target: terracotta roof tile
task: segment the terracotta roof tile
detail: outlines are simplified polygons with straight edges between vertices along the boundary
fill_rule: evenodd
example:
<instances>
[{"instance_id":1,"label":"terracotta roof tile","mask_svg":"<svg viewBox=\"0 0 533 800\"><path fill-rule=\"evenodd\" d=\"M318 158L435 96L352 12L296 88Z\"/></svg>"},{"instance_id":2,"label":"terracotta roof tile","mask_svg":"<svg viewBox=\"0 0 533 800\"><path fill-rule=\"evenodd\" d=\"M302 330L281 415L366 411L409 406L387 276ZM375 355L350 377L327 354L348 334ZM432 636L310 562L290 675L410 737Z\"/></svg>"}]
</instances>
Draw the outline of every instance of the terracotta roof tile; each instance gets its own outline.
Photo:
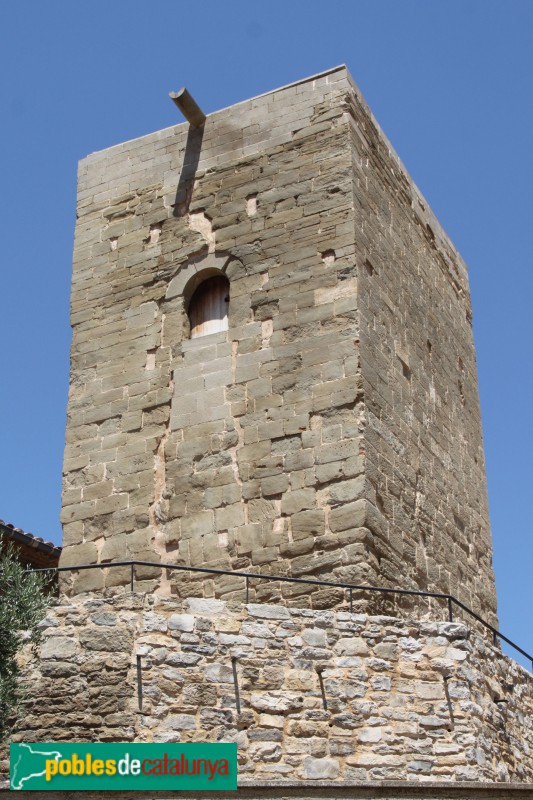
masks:
<instances>
[{"instance_id":1,"label":"terracotta roof tile","mask_svg":"<svg viewBox=\"0 0 533 800\"><path fill-rule=\"evenodd\" d=\"M34 535L0 519L0 535L4 534L11 539L25 544L28 546L46 553L55 555L59 558L61 551L61 547Z\"/></svg>"}]
</instances>

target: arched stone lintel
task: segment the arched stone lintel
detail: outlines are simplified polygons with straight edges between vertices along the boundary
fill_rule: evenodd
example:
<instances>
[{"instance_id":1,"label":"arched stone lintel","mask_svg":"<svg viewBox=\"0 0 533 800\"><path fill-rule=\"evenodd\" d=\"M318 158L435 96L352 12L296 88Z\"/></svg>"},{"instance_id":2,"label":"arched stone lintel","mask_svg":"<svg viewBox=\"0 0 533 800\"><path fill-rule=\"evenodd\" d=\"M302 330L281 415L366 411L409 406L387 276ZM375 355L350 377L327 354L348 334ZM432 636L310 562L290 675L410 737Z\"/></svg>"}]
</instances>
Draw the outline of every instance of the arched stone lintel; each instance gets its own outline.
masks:
<instances>
[{"instance_id":1,"label":"arched stone lintel","mask_svg":"<svg viewBox=\"0 0 533 800\"><path fill-rule=\"evenodd\" d=\"M189 261L170 282L165 296L167 300L182 296L186 305L187 304L198 285L208 278L218 274L226 274L229 279L241 263L230 254L226 253L217 254L213 253ZM231 263L232 269L228 270Z\"/></svg>"}]
</instances>

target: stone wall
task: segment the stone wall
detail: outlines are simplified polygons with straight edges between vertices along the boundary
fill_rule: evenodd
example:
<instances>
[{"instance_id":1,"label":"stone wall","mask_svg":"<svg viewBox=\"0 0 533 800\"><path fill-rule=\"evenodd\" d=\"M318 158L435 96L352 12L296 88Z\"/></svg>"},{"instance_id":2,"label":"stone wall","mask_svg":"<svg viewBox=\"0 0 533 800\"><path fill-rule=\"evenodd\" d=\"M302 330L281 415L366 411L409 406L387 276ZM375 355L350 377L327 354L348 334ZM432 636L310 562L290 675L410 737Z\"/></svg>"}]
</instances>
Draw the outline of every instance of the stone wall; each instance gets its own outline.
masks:
<instances>
[{"instance_id":1,"label":"stone wall","mask_svg":"<svg viewBox=\"0 0 533 800\"><path fill-rule=\"evenodd\" d=\"M64 542L62 565L128 557L229 568L251 567L296 575L319 571L342 575L343 566L365 551L364 481L360 449L360 378L357 355L356 292L353 251L351 170L344 97L347 87L344 69L212 115L201 140L185 124L90 157L81 163L72 296L73 344L63 508ZM199 279L219 271L232 281L228 332L189 341L186 303ZM102 588L104 573L82 573L75 581L74 591ZM348 533L338 505L359 499L358 514L350 516L356 530ZM357 575L362 579L369 573L368 559L358 559ZM106 586L127 581L126 573L111 572ZM231 582L225 581L219 591L231 592ZM342 477L346 481L332 488L329 483Z\"/></svg>"},{"instance_id":2,"label":"stone wall","mask_svg":"<svg viewBox=\"0 0 533 800\"><path fill-rule=\"evenodd\" d=\"M494 624L496 604L474 342L472 332L472 313L466 267L436 220L428 218L426 201L407 177L403 167L365 106L355 103L351 128L354 176L354 207L361 359L366 422L364 434L365 470L369 499L380 516L379 536L374 537L380 575L424 589L437 587L456 596Z\"/></svg>"},{"instance_id":3,"label":"stone wall","mask_svg":"<svg viewBox=\"0 0 533 800\"><path fill-rule=\"evenodd\" d=\"M130 558L355 582L386 583L449 592L493 615L495 603L466 269L372 119L344 67L329 72L210 115L202 132L180 125L90 156L80 164L72 292L72 360L62 517L64 534L62 565ZM197 284L212 274L226 274L230 281L229 331L189 340L187 302ZM176 582L147 568L137 573L143 589L192 596L204 593L205 581ZM68 587L73 593L127 585L128 569L79 573ZM327 608L343 600L342 591L317 591L310 601L308 588L301 602ZM207 593L232 598L242 587L241 579L229 577L208 586ZM264 582L256 589L258 601L294 594L295 589Z\"/></svg>"},{"instance_id":4,"label":"stone wall","mask_svg":"<svg viewBox=\"0 0 533 800\"><path fill-rule=\"evenodd\" d=\"M45 638L39 658L26 660L25 679L32 689L13 741L237 741L240 780L358 783L395 780L528 782L533 779L533 677L462 624L289 608L282 605L228 603L220 600L190 599L186 601L158 596L129 595L106 600L77 597L51 610L45 624Z\"/></svg>"}]
</instances>

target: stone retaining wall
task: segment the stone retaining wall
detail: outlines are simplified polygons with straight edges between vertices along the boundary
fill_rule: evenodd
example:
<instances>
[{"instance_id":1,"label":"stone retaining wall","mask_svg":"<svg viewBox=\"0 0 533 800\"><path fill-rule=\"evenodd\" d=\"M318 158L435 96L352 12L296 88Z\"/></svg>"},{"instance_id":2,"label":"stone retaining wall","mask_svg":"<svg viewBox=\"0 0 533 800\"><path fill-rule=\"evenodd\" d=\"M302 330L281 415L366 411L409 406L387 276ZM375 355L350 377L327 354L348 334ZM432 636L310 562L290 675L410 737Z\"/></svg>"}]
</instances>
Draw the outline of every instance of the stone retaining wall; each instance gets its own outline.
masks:
<instances>
[{"instance_id":1,"label":"stone retaining wall","mask_svg":"<svg viewBox=\"0 0 533 800\"><path fill-rule=\"evenodd\" d=\"M12 741L238 741L240 778L257 781L288 780L351 783L386 780L502 781L525 782L533 779L533 683L531 675L461 623L435 622L258 604L241 605L197 598L184 601L156 596L129 595L110 599L77 598L50 611L39 661L28 656L24 674L32 692Z\"/></svg>"}]
</instances>

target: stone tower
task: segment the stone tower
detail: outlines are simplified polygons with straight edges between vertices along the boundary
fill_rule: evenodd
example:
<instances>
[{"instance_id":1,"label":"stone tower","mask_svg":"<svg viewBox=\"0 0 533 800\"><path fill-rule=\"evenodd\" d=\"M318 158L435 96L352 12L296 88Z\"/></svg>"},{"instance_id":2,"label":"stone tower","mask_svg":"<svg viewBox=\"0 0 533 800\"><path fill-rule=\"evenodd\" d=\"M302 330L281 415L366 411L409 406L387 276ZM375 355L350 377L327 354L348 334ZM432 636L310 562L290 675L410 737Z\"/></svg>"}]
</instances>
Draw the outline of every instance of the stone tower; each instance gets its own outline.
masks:
<instances>
[{"instance_id":1,"label":"stone tower","mask_svg":"<svg viewBox=\"0 0 533 800\"><path fill-rule=\"evenodd\" d=\"M93 154L81 162L72 290L72 358L62 519L64 526L63 565L130 559L422 589L453 594L494 621L496 606L467 270L369 111L345 68L341 67L210 115L202 130L185 123ZM229 301L227 329L191 338L190 305L202 284L214 276L225 276ZM230 596L243 590L243 580L196 581L138 569L144 588L166 593ZM343 601L344 592L262 583L255 587L257 599L282 596L320 609ZM128 569L79 573L73 592L128 584Z\"/></svg>"},{"instance_id":2,"label":"stone tower","mask_svg":"<svg viewBox=\"0 0 533 800\"><path fill-rule=\"evenodd\" d=\"M458 619L450 623L440 603L382 604L374 593L355 591L353 609L343 582L450 593L490 622L497 619L468 283L465 266L377 125L344 66L215 113L197 130L185 123L93 155L81 162L72 291L72 362L64 474L62 566L137 560L132 593L128 565L62 573L66 594L49 614L40 658L25 667L32 691L14 741L238 742L239 798L277 798L481 798L525 797L524 783L533 780L533 687L531 676L499 651L498 640ZM154 563L218 569L216 574L165 569ZM331 586L284 582L279 577L329 581ZM246 595L242 571L257 573Z\"/></svg>"}]
</instances>

